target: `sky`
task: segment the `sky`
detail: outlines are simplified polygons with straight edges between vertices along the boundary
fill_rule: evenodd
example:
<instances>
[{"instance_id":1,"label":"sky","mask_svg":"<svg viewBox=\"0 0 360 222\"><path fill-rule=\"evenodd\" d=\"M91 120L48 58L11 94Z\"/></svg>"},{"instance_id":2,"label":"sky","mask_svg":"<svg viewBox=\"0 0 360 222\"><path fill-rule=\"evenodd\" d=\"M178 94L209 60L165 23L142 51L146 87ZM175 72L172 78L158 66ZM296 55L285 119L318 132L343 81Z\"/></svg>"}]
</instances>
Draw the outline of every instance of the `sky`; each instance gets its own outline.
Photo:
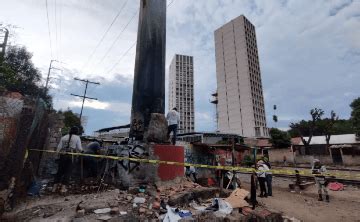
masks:
<instances>
[{"instance_id":1,"label":"sky","mask_svg":"<svg viewBox=\"0 0 360 222\"><path fill-rule=\"evenodd\" d=\"M168 79L168 69L172 58L175 54L194 55L195 101L195 131L216 131L215 106L209 102L212 94L216 89L214 30L240 15L244 15L255 25L257 38L267 121L268 127L288 128L289 123L310 118L309 109L316 107L322 108L328 117L332 109L342 118L349 118L351 110L348 104L360 95L360 0L178 0L168 0L167 17L166 61L166 79ZM99 98L98 100L86 101L83 113L86 117L85 134L92 135L95 130L129 123L135 58L135 47L140 0L0 0L1 9L0 24L7 25L11 24L10 44L24 46L33 54L33 62L40 70L45 81L50 60L55 59L61 62L54 62L53 66L63 71L52 70L50 83L55 109L70 110L80 113L81 99L74 97L69 94L82 94L84 90L84 83L72 79L76 77L102 83L98 85L89 85L87 96ZM273 108L277 104L278 123L272 122Z\"/></svg>"}]
</instances>

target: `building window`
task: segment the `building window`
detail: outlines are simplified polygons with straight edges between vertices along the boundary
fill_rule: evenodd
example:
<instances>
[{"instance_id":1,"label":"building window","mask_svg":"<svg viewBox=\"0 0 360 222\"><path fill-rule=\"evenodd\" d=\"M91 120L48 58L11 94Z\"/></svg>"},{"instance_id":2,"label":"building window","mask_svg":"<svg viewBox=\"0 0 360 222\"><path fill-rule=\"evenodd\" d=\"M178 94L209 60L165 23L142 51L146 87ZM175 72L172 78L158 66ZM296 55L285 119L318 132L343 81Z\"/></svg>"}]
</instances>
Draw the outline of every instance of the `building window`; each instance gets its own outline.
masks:
<instances>
[{"instance_id":1,"label":"building window","mask_svg":"<svg viewBox=\"0 0 360 222\"><path fill-rule=\"evenodd\" d=\"M255 135L256 137L260 137L261 133L260 135L260 128L259 127L255 127Z\"/></svg>"}]
</instances>

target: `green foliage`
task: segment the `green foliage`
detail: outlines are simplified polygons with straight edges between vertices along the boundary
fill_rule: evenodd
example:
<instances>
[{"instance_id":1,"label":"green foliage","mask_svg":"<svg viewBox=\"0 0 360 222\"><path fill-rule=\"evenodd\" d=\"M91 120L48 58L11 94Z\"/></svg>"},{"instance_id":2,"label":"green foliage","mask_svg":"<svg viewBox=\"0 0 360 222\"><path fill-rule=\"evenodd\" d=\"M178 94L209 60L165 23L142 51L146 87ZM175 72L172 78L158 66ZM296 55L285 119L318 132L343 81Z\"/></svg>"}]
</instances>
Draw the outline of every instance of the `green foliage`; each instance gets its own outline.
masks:
<instances>
[{"instance_id":1,"label":"green foliage","mask_svg":"<svg viewBox=\"0 0 360 222\"><path fill-rule=\"evenodd\" d=\"M65 125L62 131L64 135L68 133L69 132L71 127L75 126L79 127L80 133L83 133L83 129L82 129L80 120L79 116L74 113L70 110L68 110L64 112L60 111L57 113L61 113L64 117L64 125Z\"/></svg>"},{"instance_id":2,"label":"green foliage","mask_svg":"<svg viewBox=\"0 0 360 222\"><path fill-rule=\"evenodd\" d=\"M276 128L271 128L269 134L270 132L270 142L272 143L273 147L280 148L287 148L291 146L291 140L290 136L286 131L282 131Z\"/></svg>"},{"instance_id":3,"label":"green foliage","mask_svg":"<svg viewBox=\"0 0 360 222\"><path fill-rule=\"evenodd\" d=\"M254 162L253 158L249 155L245 155L242 163L244 163L242 164L248 167L251 167L254 163Z\"/></svg>"},{"instance_id":4,"label":"green foliage","mask_svg":"<svg viewBox=\"0 0 360 222\"><path fill-rule=\"evenodd\" d=\"M41 78L40 72L34 65L32 61L32 55L25 47L9 46L6 52L5 57L3 61L0 65L0 87L9 91L15 91L25 95L35 96L33 97L39 96L45 100L46 102L51 103L51 97L47 93L44 88L39 86Z\"/></svg>"},{"instance_id":5,"label":"green foliage","mask_svg":"<svg viewBox=\"0 0 360 222\"><path fill-rule=\"evenodd\" d=\"M357 136L360 136L360 97L357 97L359 98L353 100L353 101L350 105L351 109L352 107L351 117L351 121L355 132Z\"/></svg>"},{"instance_id":6,"label":"green foliage","mask_svg":"<svg viewBox=\"0 0 360 222\"><path fill-rule=\"evenodd\" d=\"M353 126L351 121L350 120L340 119L336 119L333 125L332 131L332 135L349 134L353 134L354 132ZM298 130L289 128L288 133L292 139L293 138L296 137L300 137ZM314 136L317 136L324 135L320 128L316 128L313 133ZM303 125L309 125L310 123L310 121L301 120L302 124ZM309 135L309 131L304 130L303 132L303 136L308 137ZM306 128L305 126L302 127Z\"/></svg>"},{"instance_id":7,"label":"green foliage","mask_svg":"<svg viewBox=\"0 0 360 222\"><path fill-rule=\"evenodd\" d=\"M274 122L278 122L278 117L275 115L273 115L273 120Z\"/></svg>"},{"instance_id":8,"label":"green foliage","mask_svg":"<svg viewBox=\"0 0 360 222\"><path fill-rule=\"evenodd\" d=\"M303 120L298 123L292 123L290 124L290 128L297 131L300 136L302 141L305 146L309 146L310 143L313 135L318 126L317 124L321 119L322 115L323 117L324 111L321 109L315 108L310 110L311 119L312 120L308 121ZM305 136L303 135L307 134L309 135L306 141L304 138Z\"/></svg>"}]
</instances>

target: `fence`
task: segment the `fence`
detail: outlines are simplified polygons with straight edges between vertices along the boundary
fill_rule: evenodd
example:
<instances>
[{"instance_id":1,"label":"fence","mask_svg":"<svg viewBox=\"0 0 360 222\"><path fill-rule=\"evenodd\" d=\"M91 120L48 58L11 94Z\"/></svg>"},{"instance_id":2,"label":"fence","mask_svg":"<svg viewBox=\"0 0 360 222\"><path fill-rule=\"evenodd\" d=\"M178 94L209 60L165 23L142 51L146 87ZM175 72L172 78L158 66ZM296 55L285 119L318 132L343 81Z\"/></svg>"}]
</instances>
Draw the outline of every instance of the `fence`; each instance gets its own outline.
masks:
<instances>
[{"instance_id":1,"label":"fence","mask_svg":"<svg viewBox=\"0 0 360 222\"><path fill-rule=\"evenodd\" d=\"M28 97L24 97L17 93L8 92L0 94L0 215L5 210L11 209L18 198L26 195L26 191L38 169L42 153L33 153L27 157L27 149L36 148L43 149L48 135L48 118L47 109L45 103L40 99Z\"/></svg>"}]
</instances>

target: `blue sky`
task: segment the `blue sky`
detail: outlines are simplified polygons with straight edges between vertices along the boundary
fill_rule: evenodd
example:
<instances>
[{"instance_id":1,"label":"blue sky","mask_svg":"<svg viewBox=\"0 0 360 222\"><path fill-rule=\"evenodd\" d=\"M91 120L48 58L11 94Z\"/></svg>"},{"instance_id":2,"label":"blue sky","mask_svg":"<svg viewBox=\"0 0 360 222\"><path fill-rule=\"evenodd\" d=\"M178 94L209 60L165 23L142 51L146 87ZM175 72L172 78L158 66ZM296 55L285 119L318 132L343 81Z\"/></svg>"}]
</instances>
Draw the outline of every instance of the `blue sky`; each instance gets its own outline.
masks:
<instances>
[{"instance_id":1,"label":"blue sky","mask_svg":"<svg viewBox=\"0 0 360 222\"><path fill-rule=\"evenodd\" d=\"M348 118L350 114L349 105L353 99L359 96L360 68L360 1L336 0L196 0L175 0L167 10L167 41L166 74L173 55L176 53L194 56L196 131L215 131L215 107L209 103L210 95L216 88L214 39L213 34L214 30L243 13L256 27L268 126L274 126L272 119L274 103L278 106L277 114L279 118L278 128L287 128L290 122L308 118L310 109L314 107L323 108L328 115L332 109L342 118ZM100 86L89 85L88 96L97 97L99 101L85 103L84 114L87 118L86 133L91 134L96 129L128 123L130 116L133 72L134 68L135 47L131 48L136 39L138 15L124 28L139 8L139 0L123 0L84 1L78 0L48 0L52 49L50 49L45 1L31 0L0 0L2 7L0 23L15 25L11 44L25 45L34 55L33 60L45 77L50 59L57 59L65 62L55 65L63 69L62 73L56 71L52 72L51 93L54 97L54 106L58 109L71 109L79 113L81 102L69 93L82 94L84 87L82 83L73 81L73 77L85 78L101 82ZM103 41L91 58L90 56L110 24L123 5L123 10Z\"/></svg>"}]
</instances>

